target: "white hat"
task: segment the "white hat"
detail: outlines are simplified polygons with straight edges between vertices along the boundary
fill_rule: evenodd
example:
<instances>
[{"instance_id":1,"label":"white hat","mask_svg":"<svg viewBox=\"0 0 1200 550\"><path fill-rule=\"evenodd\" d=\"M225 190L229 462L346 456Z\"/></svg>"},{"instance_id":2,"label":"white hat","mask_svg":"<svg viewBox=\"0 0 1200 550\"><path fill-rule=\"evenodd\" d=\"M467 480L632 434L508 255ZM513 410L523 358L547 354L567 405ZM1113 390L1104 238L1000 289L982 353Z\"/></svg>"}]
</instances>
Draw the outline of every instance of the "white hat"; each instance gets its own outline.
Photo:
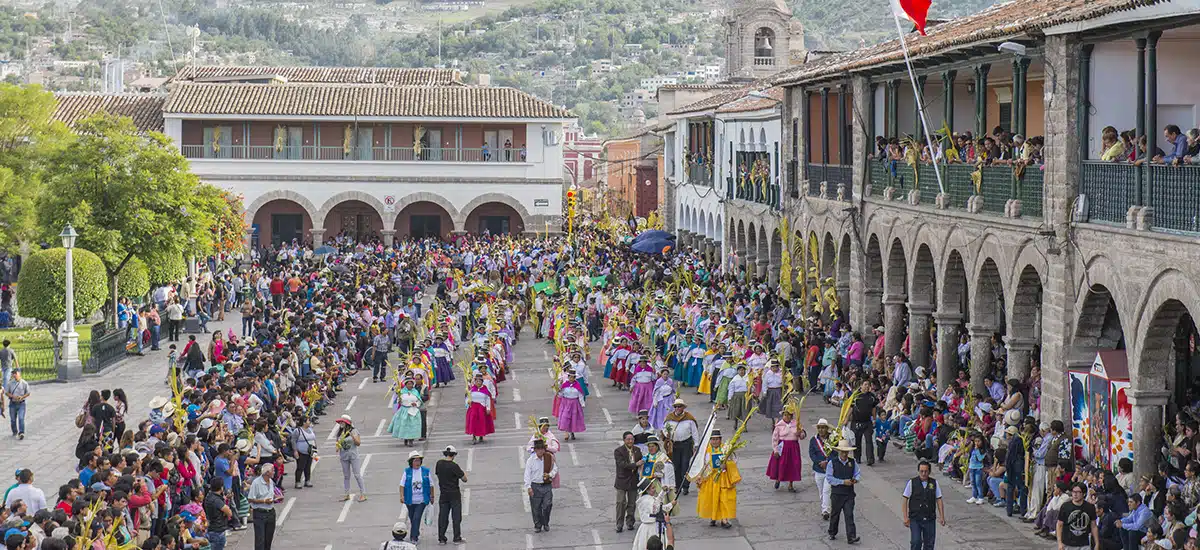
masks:
<instances>
[{"instance_id":1,"label":"white hat","mask_svg":"<svg viewBox=\"0 0 1200 550\"><path fill-rule=\"evenodd\" d=\"M448 445L443 451L443 455L448 456L457 454L457 452L456 448L452 445Z\"/></svg>"},{"instance_id":2,"label":"white hat","mask_svg":"<svg viewBox=\"0 0 1200 550\"><path fill-rule=\"evenodd\" d=\"M158 409L164 407L168 402L168 398L163 396L156 396L150 401L149 406L150 409Z\"/></svg>"},{"instance_id":3,"label":"white hat","mask_svg":"<svg viewBox=\"0 0 1200 550\"><path fill-rule=\"evenodd\" d=\"M855 447L851 445L845 438L839 442L837 446L834 447L834 450L841 451L851 452L855 450Z\"/></svg>"},{"instance_id":4,"label":"white hat","mask_svg":"<svg viewBox=\"0 0 1200 550\"><path fill-rule=\"evenodd\" d=\"M239 452L247 452L251 447L251 442L247 439L239 439L235 445L235 449Z\"/></svg>"},{"instance_id":5,"label":"white hat","mask_svg":"<svg viewBox=\"0 0 1200 550\"><path fill-rule=\"evenodd\" d=\"M1009 435L1015 435L1019 432L1016 426L1008 426L1005 430L1005 432Z\"/></svg>"},{"instance_id":6,"label":"white hat","mask_svg":"<svg viewBox=\"0 0 1200 550\"><path fill-rule=\"evenodd\" d=\"M212 427L214 423L214 419L210 418L206 418L200 421L199 427L202 429L207 429Z\"/></svg>"},{"instance_id":7,"label":"white hat","mask_svg":"<svg viewBox=\"0 0 1200 550\"><path fill-rule=\"evenodd\" d=\"M919 367L915 368L915 373L918 378L922 378L926 376L926 371L924 367Z\"/></svg>"},{"instance_id":8,"label":"white hat","mask_svg":"<svg viewBox=\"0 0 1200 550\"><path fill-rule=\"evenodd\" d=\"M164 406L162 408L162 413L164 418L172 416L176 411L176 407L173 402L169 402Z\"/></svg>"},{"instance_id":9,"label":"white hat","mask_svg":"<svg viewBox=\"0 0 1200 550\"><path fill-rule=\"evenodd\" d=\"M819 427L829 427L830 425L827 419L822 418L817 421L816 426Z\"/></svg>"},{"instance_id":10,"label":"white hat","mask_svg":"<svg viewBox=\"0 0 1200 550\"><path fill-rule=\"evenodd\" d=\"M410 461L414 459L415 458L423 458L421 451L417 450L412 450L408 455L408 460Z\"/></svg>"}]
</instances>

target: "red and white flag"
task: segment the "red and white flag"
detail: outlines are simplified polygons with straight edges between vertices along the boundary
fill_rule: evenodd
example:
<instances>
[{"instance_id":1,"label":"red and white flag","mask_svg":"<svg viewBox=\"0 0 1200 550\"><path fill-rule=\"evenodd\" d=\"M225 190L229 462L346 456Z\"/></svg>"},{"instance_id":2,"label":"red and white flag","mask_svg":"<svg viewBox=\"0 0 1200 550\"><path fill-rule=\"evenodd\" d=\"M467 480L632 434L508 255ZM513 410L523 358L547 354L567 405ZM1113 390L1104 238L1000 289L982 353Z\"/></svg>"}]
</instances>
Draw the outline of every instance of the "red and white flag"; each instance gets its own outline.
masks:
<instances>
[{"instance_id":1,"label":"red and white flag","mask_svg":"<svg viewBox=\"0 0 1200 550\"><path fill-rule=\"evenodd\" d=\"M909 20L915 25L916 29L921 35L926 35L925 31L927 15L931 4L931 0L891 0L892 9L895 15Z\"/></svg>"}]
</instances>

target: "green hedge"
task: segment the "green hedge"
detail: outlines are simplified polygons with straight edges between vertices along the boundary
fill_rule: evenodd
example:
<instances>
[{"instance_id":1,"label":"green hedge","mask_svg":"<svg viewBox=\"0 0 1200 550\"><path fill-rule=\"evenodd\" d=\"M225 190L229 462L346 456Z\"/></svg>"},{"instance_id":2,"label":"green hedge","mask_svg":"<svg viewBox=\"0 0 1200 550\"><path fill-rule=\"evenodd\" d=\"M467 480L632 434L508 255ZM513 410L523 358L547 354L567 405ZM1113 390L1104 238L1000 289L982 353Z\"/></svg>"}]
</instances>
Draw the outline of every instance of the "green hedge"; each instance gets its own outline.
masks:
<instances>
[{"instance_id":1,"label":"green hedge","mask_svg":"<svg viewBox=\"0 0 1200 550\"><path fill-rule=\"evenodd\" d=\"M55 330L65 319L65 249L56 248L34 252L22 265L17 286L17 299L21 316L37 319ZM74 310L76 319L85 318L97 310L107 301L108 285L104 264L98 256L87 250L75 248L73 252L74 294Z\"/></svg>"},{"instance_id":2,"label":"green hedge","mask_svg":"<svg viewBox=\"0 0 1200 550\"><path fill-rule=\"evenodd\" d=\"M146 258L145 263L148 269L149 283L154 286L181 281L187 276L187 264L182 255L178 253L165 253Z\"/></svg>"},{"instance_id":3,"label":"green hedge","mask_svg":"<svg viewBox=\"0 0 1200 550\"><path fill-rule=\"evenodd\" d=\"M140 259L135 257L130 260L121 271L118 278L118 292L121 297L139 298L148 295L150 291L150 280L147 264Z\"/></svg>"}]
</instances>

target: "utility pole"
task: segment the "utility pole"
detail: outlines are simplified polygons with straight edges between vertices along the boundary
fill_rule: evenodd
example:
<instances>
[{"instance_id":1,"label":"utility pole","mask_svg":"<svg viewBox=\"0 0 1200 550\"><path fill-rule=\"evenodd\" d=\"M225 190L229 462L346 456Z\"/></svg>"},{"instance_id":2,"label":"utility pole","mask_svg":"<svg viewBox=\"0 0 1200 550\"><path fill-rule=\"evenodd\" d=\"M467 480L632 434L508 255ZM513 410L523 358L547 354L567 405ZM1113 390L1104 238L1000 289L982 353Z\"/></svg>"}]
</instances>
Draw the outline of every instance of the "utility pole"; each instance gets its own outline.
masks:
<instances>
[{"instance_id":1,"label":"utility pole","mask_svg":"<svg viewBox=\"0 0 1200 550\"><path fill-rule=\"evenodd\" d=\"M437 68L444 68L442 57L442 21L439 17L438 22L438 39L437 62Z\"/></svg>"}]
</instances>

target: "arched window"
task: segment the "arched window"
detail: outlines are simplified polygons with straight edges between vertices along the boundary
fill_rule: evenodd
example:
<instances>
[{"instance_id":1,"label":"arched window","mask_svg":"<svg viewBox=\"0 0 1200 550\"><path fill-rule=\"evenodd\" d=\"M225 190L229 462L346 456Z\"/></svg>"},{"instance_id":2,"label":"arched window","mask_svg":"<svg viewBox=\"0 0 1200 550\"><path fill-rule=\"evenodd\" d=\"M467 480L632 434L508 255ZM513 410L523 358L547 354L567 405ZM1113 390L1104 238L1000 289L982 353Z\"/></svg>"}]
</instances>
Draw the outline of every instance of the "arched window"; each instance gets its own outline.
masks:
<instances>
[{"instance_id":1,"label":"arched window","mask_svg":"<svg viewBox=\"0 0 1200 550\"><path fill-rule=\"evenodd\" d=\"M754 65L775 65L775 56L776 36L772 29L765 27L761 27L755 32L754 43Z\"/></svg>"},{"instance_id":2,"label":"arched window","mask_svg":"<svg viewBox=\"0 0 1200 550\"><path fill-rule=\"evenodd\" d=\"M765 128L761 129L760 130L760 136L759 143L765 147L767 140L765 132Z\"/></svg>"},{"instance_id":3,"label":"arched window","mask_svg":"<svg viewBox=\"0 0 1200 550\"><path fill-rule=\"evenodd\" d=\"M746 142L746 135L745 130L744 128L740 130L740 141L739 143L744 145Z\"/></svg>"}]
</instances>

